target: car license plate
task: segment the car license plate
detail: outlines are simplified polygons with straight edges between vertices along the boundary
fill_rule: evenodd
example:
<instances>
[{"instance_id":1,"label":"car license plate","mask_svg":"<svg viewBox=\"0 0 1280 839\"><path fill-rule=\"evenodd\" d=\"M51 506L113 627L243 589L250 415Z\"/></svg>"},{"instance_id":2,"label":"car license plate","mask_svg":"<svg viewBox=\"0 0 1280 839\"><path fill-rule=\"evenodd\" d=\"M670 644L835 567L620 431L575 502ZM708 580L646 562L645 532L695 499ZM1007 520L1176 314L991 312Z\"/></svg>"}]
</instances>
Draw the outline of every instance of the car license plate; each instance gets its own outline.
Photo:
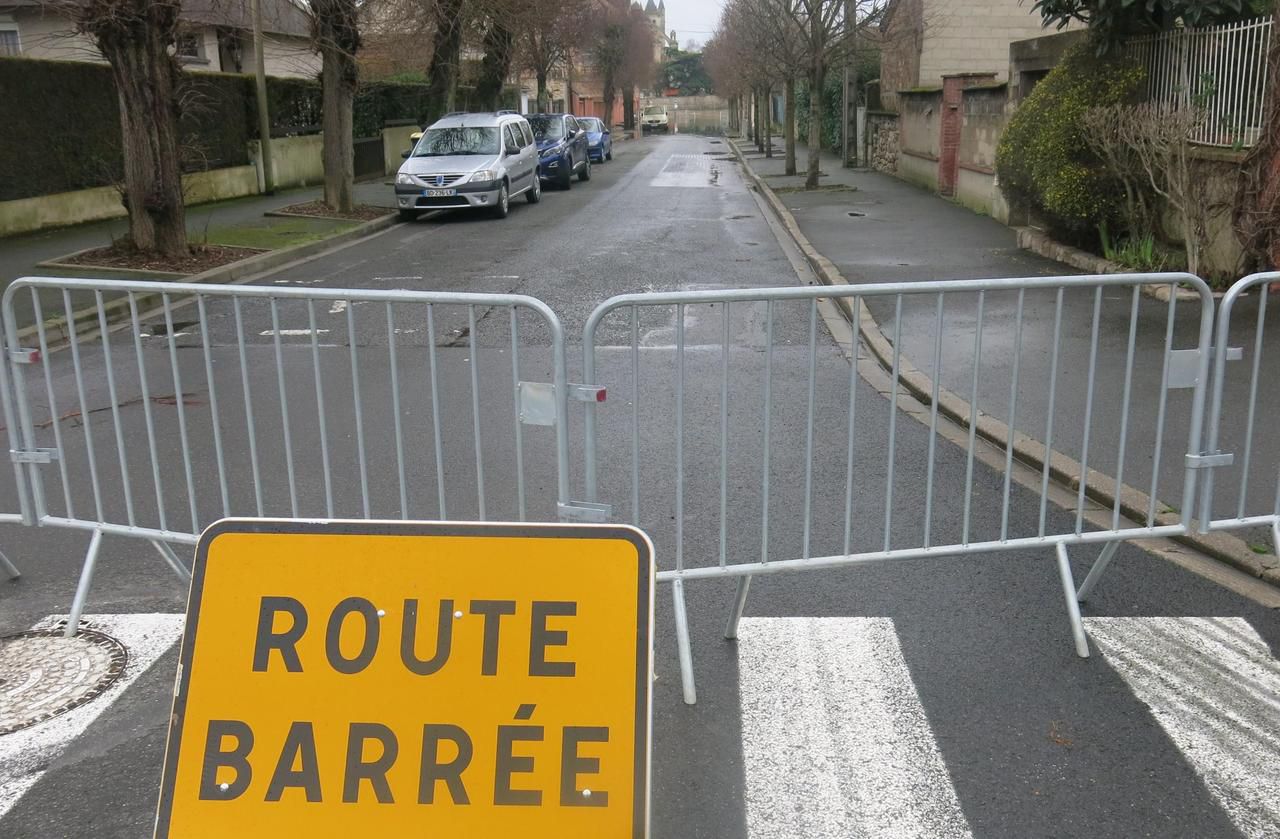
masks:
<instances>
[{"instance_id":1,"label":"car license plate","mask_svg":"<svg viewBox=\"0 0 1280 839\"><path fill-rule=\"evenodd\" d=\"M450 188L451 189L425 189L422 193L424 197L432 198L455 197L458 190Z\"/></svg>"}]
</instances>

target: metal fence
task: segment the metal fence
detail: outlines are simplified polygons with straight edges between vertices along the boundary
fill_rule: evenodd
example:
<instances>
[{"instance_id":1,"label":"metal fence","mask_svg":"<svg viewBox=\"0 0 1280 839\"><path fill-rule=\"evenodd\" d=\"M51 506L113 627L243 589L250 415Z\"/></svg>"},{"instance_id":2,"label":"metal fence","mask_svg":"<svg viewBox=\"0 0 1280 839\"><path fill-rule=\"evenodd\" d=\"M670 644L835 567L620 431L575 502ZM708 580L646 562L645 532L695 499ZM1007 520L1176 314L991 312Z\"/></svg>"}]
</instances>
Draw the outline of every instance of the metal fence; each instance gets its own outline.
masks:
<instances>
[{"instance_id":1,"label":"metal fence","mask_svg":"<svg viewBox=\"0 0 1280 839\"><path fill-rule=\"evenodd\" d=\"M1079 608L1123 541L1211 530L1266 530L1280 550L1280 457L1267 423L1280 409L1280 359L1263 352L1269 287L1280 274L1254 275L1233 286L1217 310L1205 282L1188 274L1131 274L632 294L605 300L589 316L583 336L583 384L569 384L562 323L544 303L526 296L29 278L11 284L0 308L8 364L0 364L0 395L14 470L0 482L0 522L79 530L90 536L67 631L77 627L105 535L145 539L179 576L188 570L171 546L193 544L207 524L226 516L488 520L618 519L643 527L665 557L657 579L671 583L685 701L696 701L684 586L698 580L736 581L725 634L733 638L754 576L943 557L1053 550L1076 653L1089 655ZM820 336L836 305L855 325L877 319L843 354ZM570 405L583 403L583 502L572 496ZM1101 548L1085 580L1077 587L1067 552ZM886 379L880 400L863 379L870 369ZM1157 500L1173 491L1180 509L1162 509ZM1164 300L1142 293L1145 286L1165 289ZM2 554L0 573L18 574Z\"/></svg>"},{"instance_id":2,"label":"metal fence","mask_svg":"<svg viewBox=\"0 0 1280 839\"><path fill-rule=\"evenodd\" d=\"M297 288L30 278L14 282L3 295L3 317L13 398L3 405L15 470L18 517L25 524L86 530L91 536L67 631L75 631L104 534L149 540L178 575L188 571L169 546L194 543L208 523L227 516L476 520L553 520L568 497L566 387L562 328L556 315L538 300L517 295ZM49 350L62 339L68 347L55 361ZM545 347L530 347L526 333L545 339Z\"/></svg>"},{"instance_id":3,"label":"metal fence","mask_svg":"<svg viewBox=\"0 0 1280 839\"><path fill-rule=\"evenodd\" d=\"M1151 509L1134 521L1120 509L1127 465L1138 459L1128 442L1142 437L1152 460L1184 460L1182 498L1193 498L1201 466L1199 445L1213 330L1214 300L1204 281L1187 274L1136 274L633 294L616 297L598 306L586 324L584 374L587 384L607 384L614 402L630 399L630 416L586 410L585 476L587 501L614 503L614 516L647 529L672 562L657 578L672 583L686 702L696 700L683 585L692 580L738 579L725 636L734 638L753 576L930 557L1054 549L1077 654L1089 655L1078 604L1097 582L1121 540L1184 534L1193 521L1189 505L1175 522L1166 522L1154 508L1159 470L1150 471ZM1046 457L1030 499L1012 483L1020 403L1034 390L1047 392L1046 424L1037 429L1051 452L1070 419L1084 435L1077 480L1105 458L1115 473L1114 503L1099 518L1086 494L1087 480L1078 480L1074 510L1064 517L1050 509L1051 458ZM859 402L857 367L819 352L819 299L844 299L856 324L866 308L881 305L889 315L892 390L885 406ZM966 456L958 459L939 450L940 375L945 344L948 356L965 366L972 410L1005 412L1009 424L1001 484L993 486L975 480L977 422L969 422ZM931 326L933 369L927 436L905 426L898 408L909 396L901 385L904 305ZM1104 291L1119 291L1130 307L1121 320L1124 366L1100 362ZM1080 294L1092 309L1087 356L1065 357L1062 348L1064 300ZM1155 283L1171 290L1157 317L1168 324L1157 347L1138 347L1140 286ZM1179 286L1195 291L1198 327L1183 348L1175 347L1174 314ZM1139 357L1163 370L1159 399L1140 407L1134 397L1134 370ZM1104 550L1084 584L1076 589L1066 549L1093 543ZM979 403L979 382L1008 370L1007 398L997 407ZM1069 367L1086 375L1084 404L1054 402ZM1191 399L1179 401L1186 442L1168 440L1170 389L1188 388ZM718 498L718 520L689 523L685 501L693 496ZM688 429L713 433L718 445L701 447L698 471L687 469ZM1052 342L1037 351L1042 366L1031 376L1032 355L1023 338L1034 317ZM1014 501L1038 505L1037 527L1019 533L1009 515ZM805 328L805 347L777 346L774 324L790 321ZM1015 337L997 336L988 315L999 304L1012 316ZM868 411L885 411L886 435L869 434L859 421ZM758 509L757 526L730 526L730 510ZM845 487L842 499L815 497L814 480ZM1104 397L1122 408L1107 426L1094 408ZM605 331L622 340L622 352L606 353L596 345ZM675 350L669 361L647 361L646 350L658 345ZM610 479L602 481L601 462L607 460ZM614 428L601 429L607 415Z\"/></svg>"},{"instance_id":4,"label":"metal fence","mask_svg":"<svg viewBox=\"0 0 1280 839\"><path fill-rule=\"evenodd\" d=\"M1211 27L1182 29L1134 39L1127 43L1126 50L1147 69L1147 96L1153 102L1174 105L1202 104L1206 111L1206 120L1191 139L1196 143L1226 147L1249 147L1256 143L1262 130L1268 71L1267 55L1272 33L1272 19L1260 18L1240 23Z\"/></svg>"},{"instance_id":5,"label":"metal fence","mask_svg":"<svg viewBox=\"0 0 1280 839\"><path fill-rule=\"evenodd\" d=\"M1202 530L1244 530L1269 528L1273 549L1280 555L1280 461L1275 456L1275 419L1280 413L1280 357L1264 352L1270 287L1280 281L1280 273L1260 273L1245 278L1231 287L1220 303L1215 343L1212 399L1209 407L1206 452L1217 458L1220 467L1209 472L1200 499L1199 521ZM1232 339L1247 336L1251 326L1253 339L1241 342L1245 364L1227 366ZM1224 390L1233 377L1244 383L1248 398L1242 403L1225 399ZM1247 303L1256 309L1251 323L1238 315ZM1254 464L1274 463L1273 471L1253 470Z\"/></svg>"}]
</instances>

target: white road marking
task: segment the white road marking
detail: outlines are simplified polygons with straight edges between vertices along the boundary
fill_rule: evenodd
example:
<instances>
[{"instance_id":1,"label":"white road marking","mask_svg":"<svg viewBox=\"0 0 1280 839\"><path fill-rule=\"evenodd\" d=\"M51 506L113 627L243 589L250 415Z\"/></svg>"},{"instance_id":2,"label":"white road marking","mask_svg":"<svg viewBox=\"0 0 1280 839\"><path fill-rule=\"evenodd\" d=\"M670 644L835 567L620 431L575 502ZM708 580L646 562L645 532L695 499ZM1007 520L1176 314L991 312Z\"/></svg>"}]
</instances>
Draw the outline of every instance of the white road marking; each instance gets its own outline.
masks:
<instances>
[{"instance_id":1,"label":"white road marking","mask_svg":"<svg viewBox=\"0 0 1280 839\"><path fill-rule=\"evenodd\" d=\"M309 329L282 329L277 332L282 338L283 337L312 336L313 330ZM276 330L265 330L259 333L261 337L271 337L277 334ZM327 329L315 329L313 334L320 335L327 334L331 331Z\"/></svg>"},{"instance_id":2,"label":"white road marking","mask_svg":"<svg viewBox=\"0 0 1280 839\"><path fill-rule=\"evenodd\" d=\"M73 740L80 735L143 673L179 639L185 617L180 614L113 614L86 616L89 625L119 640L129 652L125 671L102 695L64 714L33 726L0 737L0 820L14 806L56 760ZM67 616L49 616L35 625L34 629L53 629Z\"/></svg>"},{"instance_id":3,"label":"white road marking","mask_svg":"<svg viewBox=\"0 0 1280 839\"><path fill-rule=\"evenodd\" d=\"M782 839L786 837L920 837L924 839L958 839L972 836L902 655L891 618L745 618L740 622L738 646L748 836L752 839Z\"/></svg>"},{"instance_id":4,"label":"white road marking","mask_svg":"<svg viewBox=\"0 0 1280 839\"><path fill-rule=\"evenodd\" d=\"M424 276L396 276L394 277L373 277L373 281L395 281L418 280L424 279Z\"/></svg>"},{"instance_id":5,"label":"white road marking","mask_svg":"<svg viewBox=\"0 0 1280 839\"><path fill-rule=\"evenodd\" d=\"M659 174L650 183L650 187L667 187L706 188L711 186L711 167L709 159L704 155L682 154L670 155Z\"/></svg>"},{"instance_id":6,"label":"white road marking","mask_svg":"<svg viewBox=\"0 0 1280 839\"><path fill-rule=\"evenodd\" d=\"M1091 618L1084 621L1091 638L1167 733L1243 836L1260 838L1280 836L1280 688L1280 663L1273 657L1267 644L1243 618Z\"/></svg>"},{"instance_id":7,"label":"white road marking","mask_svg":"<svg viewBox=\"0 0 1280 839\"><path fill-rule=\"evenodd\" d=\"M329 310L329 314L339 314L345 312L348 307L349 302L345 300L335 300L332 304Z\"/></svg>"}]
</instances>

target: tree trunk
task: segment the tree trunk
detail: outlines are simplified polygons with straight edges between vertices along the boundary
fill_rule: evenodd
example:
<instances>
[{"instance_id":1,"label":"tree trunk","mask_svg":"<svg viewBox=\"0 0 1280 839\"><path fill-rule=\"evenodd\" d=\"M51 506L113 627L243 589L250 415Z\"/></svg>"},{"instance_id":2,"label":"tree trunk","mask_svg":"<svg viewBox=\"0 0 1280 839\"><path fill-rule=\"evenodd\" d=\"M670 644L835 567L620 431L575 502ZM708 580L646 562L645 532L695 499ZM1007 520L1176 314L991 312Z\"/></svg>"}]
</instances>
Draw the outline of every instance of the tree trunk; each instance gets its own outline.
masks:
<instances>
[{"instance_id":1,"label":"tree trunk","mask_svg":"<svg viewBox=\"0 0 1280 839\"><path fill-rule=\"evenodd\" d=\"M509 28L495 21L487 29L483 40L484 50L479 77L476 84L476 92L477 106L481 109L496 110L501 107L502 92L509 74L514 44L514 34Z\"/></svg>"},{"instance_id":2,"label":"tree trunk","mask_svg":"<svg viewBox=\"0 0 1280 839\"><path fill-rule=\"evenodd\" d=\"M138 250L159 252L167 256L187 255L188 249L178 141L179 106L177 88L182 72L169 51L175 40L177 6L127 0L107 9L87 10L77 23L82 30L92 35L110 66L119 97L125 181L122 198L129 215L130 240Z\"/></svg>"},{"instance_id":3,"label":"tree trunk","mask_svg":"<svg viewBox=\"0 0 1280 839\"><path fill-rule=\"evenodd\" d=\"M784 135L785 141L785 174L794 176L797 172L796 161L796 116L795 83L794 77L789 77L784 81L785 115Z\"/></svg>"},{"instance_id":4,"label":"tree trunk","mask_svg":"<svg viewBox=\"0 0 1280 839\"><path fill-rule=\"evenodd\" d=\"M423 120L426 125L433 122L454 108L455 103L463 32L461 17L463 0L439 0L437 18L440 23L434 35L432 58L428 71L427 110Z\"/></svg>"},{"instance_id":5,"label":"tree trunk","mask_svg":"<svg viewBox=\"0 0 1280 839\"><path fill-rule=\"evenodd\" d=\"M765 117L764 123L765 135L765 152L766 158L773 158L773 136L772 131L773 127L772 116L772 88L766 88L763 92L764 109Z\"/></svg>"},{"instance_id":6,"label":"tree trunk","mask_svg":"<svg viewBox=\"0 0 1280 839\"><path fill-rule=\"evenodd\" d=\"M611 68L606 68L602 86L603 98L603 105L605 114L604 119L606 126L612 127L615 123L614 119L615 97L615 82L613 72Z\"/></svg>"},{"instance_id":7,"label":"tree trunk","mask_svg":"<svg viewBox=\"0 0 1280 839\"><path fill-rule=\"evenodd\" d=\"M753 123L754 141L759 152L763 152L763 128L761 123L762 111L759 90L754 88L752 93L753 113Z\"/></svg>"},{"instance_id":8,"label":"tree trunk","mask_svg":"<svg viewBox=\"0 0 1280 839\"><path fill-rule=\"evenodd\" d=\"M807 145L807 167L805 189L816 189L819 184L821 142L822 96L824 81L824 69L820 59L816 59L810 73L809 119Z\"/></svg>"},{"instance_id":9,"label":"tree trunk","mask_svg":"<svg viewBox=\"0 0 1280 839\"><path fill-rule=\"evenodd\" d=\"M549 89L547 84L548 74L545 68L541 68L536 71L537 90L536 101L536 108L539 113L546 113L550 111Z\"/></svg>"},{"instance_id":10,"label":"tree trunk","mask_svg":"<svg viewBox=\"0 0 1280 839\"><path fill-rule=\"evenodd\" d=\"M630 86L626 86L623 90L624 126L629 132L635 129L635 101L634 88Z\"/></svg>"},{"instance_id":11,"label":"tree trunk","mask_svg":"<svg viewBox=\"0 0 1280 839\"><path fill-rule=\"evenodd\" d=\"M355 208L354 196L353 102L356 83L356 66L354 56L332 46L322 47L323 142L322 159L324 175L324 203L340 213L351 213Z\"/></svg>"}]
</instances>

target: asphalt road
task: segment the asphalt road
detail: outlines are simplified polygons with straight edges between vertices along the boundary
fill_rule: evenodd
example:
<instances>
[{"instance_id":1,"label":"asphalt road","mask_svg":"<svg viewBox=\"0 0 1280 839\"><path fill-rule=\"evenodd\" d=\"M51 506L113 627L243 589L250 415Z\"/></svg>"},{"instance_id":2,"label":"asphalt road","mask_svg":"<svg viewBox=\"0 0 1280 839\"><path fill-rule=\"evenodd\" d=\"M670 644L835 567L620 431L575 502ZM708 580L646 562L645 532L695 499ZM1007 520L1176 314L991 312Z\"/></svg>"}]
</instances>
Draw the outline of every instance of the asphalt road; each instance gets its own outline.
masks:
<instances>
[{"instance_id":1,"label":"asphalt road","mask_svg":"<svg viewBox=\"0 0 1280 839\"><path fill-rule=\"evenodd\" d=\"M757 578L737 643L721 638L734 587L730 581L692 582L686 587L699 694L696 707L681 703L669 586L658 588L652 834L659 837L938 836L1267 836L1280 829L1273 790L1280 765L1276 613L1229 573L1213 582L1182 567L1195 561L1164 545L1128 546L1086 608L1095 654L1086 661L1073 655L1054 558L1044 549ZM435 518L443 495L451 518L517 518L522 484L529 519L552 515L556 455L549 428L525 427L516 450L513 379L544 380L550 373L549 329L533 315L519 314L518 366L513 376L509 312L502 307L400 307L331 304L303 305L230 304L209 299L203 323L190 306L172 313L194 477L186 482L177 404L150 403L158 443L153 470L143 401L105 412L114 386L122 403L141 395L136 357L143 358L152 397L177 393L162 317L112 336L115 382L93 373L82 382L90 424L75 416L38 430L45 445L59 428L70 481L45 468L50 510L104 508L114 520L127 520L121 474L129 474L137 522L156 523L162 506L175 531L220 515L223 480L232 514L291 514L290 456L299 515L327 515L322 455L328 449L336 515L362 515L360 417L370 516ZM919 544L931 460L935 463L933 541L1037 532L1041 498L979 460L965 522L966 453L903 412L893 413L874 375L858 379L818 313L804 304L741 304L728 312L729 365L719 351L726 312L710 305L640 311L633 334L629 311L605 321L597 340L600 380L610 388L599 422L601 498L654 537L660 568L715 565L723 538L729 562L799 557L841 552L847 500L856 549ZM582 326L598 301L627 291L796 285L794 262L721 145L692 136L620 144L613 163L595 168L592 181L515 209L504 223L463 216L420 221L267 278L273 286L515 292L539 297L562 318L572 378L580 376ZM169 648L75 736L31 765L17 760L25 795L0 767L0 834L15 837L147 835L152 823L176 657ZM0 587L0 632L16 632L68 609L86 534L7 527L2 547L26 575ZM121 615L181 612L186 592L144 542L106 539L88 612ZM78 410L80 400L68 353L57 353L31 385L35 417ZM851 382L856 396L854 491L845 499L848 407ZM686 409L682 436L677 438L675 343L683 338ZM399 393L406 481L401 497L392 393ZM1049 530L1069 531L1075 515L1051 503L1044 512ZM675 503L677 440L683 441L684 506ZM813 362L813 458L807 457L810 357ZM439 426L432 415L430 362L438 363ZM83 348L85 369L101 371L102 344ZM725 436L719 430L721 383L732 393ZM771 370L770 435L763 424L765 365ZM85 478L90 440L97 456L99 491ZM573 494L581 494L581 447L573 446ZM209 401L220 399L221 464ZM639 468L639 510L630 509L632 466ZM723 518L719 490L721 457L728 464ZM291 445L284 447L282 404L289 407ZM770 495L761 491L767 442ZM883 506L892 490L895 516L886 523ZM1074 560L1077 581L1086 569L1084 549ZM577 405L569 439L581 439ZM249 445L249 392L256 446Z\"/></svg>"}]
</instances>

